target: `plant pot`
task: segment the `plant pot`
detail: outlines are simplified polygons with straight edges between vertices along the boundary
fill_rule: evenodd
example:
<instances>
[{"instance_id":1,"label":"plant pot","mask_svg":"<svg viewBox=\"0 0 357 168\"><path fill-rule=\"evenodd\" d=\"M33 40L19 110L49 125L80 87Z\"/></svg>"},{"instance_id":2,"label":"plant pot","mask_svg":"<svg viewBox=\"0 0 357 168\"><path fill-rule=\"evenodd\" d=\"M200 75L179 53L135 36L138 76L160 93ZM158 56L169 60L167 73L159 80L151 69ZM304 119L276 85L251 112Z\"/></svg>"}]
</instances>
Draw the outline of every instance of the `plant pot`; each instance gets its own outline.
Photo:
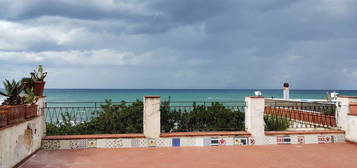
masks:
<instances>
[{"instance_id":1,"label":"plant pot","mask_svg":"<svg viewBox=\"0 0 357 168\"><path fill-rule=\"evenodd\" d=\"M30 105L25 105L25 119L27 119L32 118L37 116L37 111L38 105L34 104Z\"/></svg>"},{"instance_id":2,"label":"plant pot","mask_svg":"<svg viewBox=\"0 0 357 168\"><path fill-rule=\"evenodd\" d=\"M356 115L357 115L357 103L350 103L349 105L350 109L349 114Z\"/></svg>"},{"instance_id":3,"label":"plant pot","mask_svg":"<svg viewBox=\"0 0 357 168\"><path fill-rule=\"evenodd\" d=\"M25 110L25 105L7 105L5 106L1 106L0 109L1 113L5 113L5 114L7 121L7 125L9 125L21 122L25 120L25 114L26 108Z\"/></svg>"},{"instance_id":4,"label":"plant pot","mask_svg":"<svg viewBox=\"0 0 357 168\"><path fill-rule=\"evenodd\" d=\"M34 81L34 88L33 93L34 91L35 96L43 96L45 83L44 81Z\"/></svg>"},{"instance_id":5,"label":"plant pot","mask_svg":"<svg viewBox=\"0 0 357 168\"><path fill-rule=\"evenodd\" d=\"M8 112L5 110L3 110L0 106L0 128L3 127L5 127L7 124L7 116Z\"/></svg>"}]
</instances>

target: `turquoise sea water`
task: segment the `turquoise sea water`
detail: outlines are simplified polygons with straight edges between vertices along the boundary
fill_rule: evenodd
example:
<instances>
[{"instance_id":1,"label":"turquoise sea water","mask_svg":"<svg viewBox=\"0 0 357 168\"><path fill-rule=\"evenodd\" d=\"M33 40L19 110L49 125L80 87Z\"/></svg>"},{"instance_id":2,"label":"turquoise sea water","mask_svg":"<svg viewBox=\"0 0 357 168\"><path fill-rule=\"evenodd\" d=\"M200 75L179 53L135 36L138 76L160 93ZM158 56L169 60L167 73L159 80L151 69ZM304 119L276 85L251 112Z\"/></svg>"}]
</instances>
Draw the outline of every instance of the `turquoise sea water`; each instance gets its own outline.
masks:
<instances>
[{"instance_id":1,"label":"turquoise sea water","mask_svg":"<svg viewBox=\"0 0 357 168\"><path fill-rule=\"evenodd\" d=\"M102 102L106 99L111 99L117 102L122 100L129 101L134 101L137 99L142 100L144 95L160 95L163 100L167 100L170 96L172 101L240 101L244 101L244 97L249 96L253 96L256 89L209 89L47 89L45 93L48 102L64 101L75 102ZM290 90L290 98L307 99L324 99L326 96L326 92L331 92L331 90ZM277 89L275 90L261 90L264 97L282 98L282 90ZM335 90L341 95L346 95L357 96L357 90Z\"/></svg>"},{"instance_id":2,"label":"turquoise sea water","mask_svg":"<svg viewBox=\"0 0 357 168\"><path fill-rule=\"evenodd\" d=\"M123 101L121 100L130 101L134 101L137 99L142 100L144 95L160 95L163 100L167 100L170 96L172 101L218 101L222 102L229 101L244 101L244 97L249 96L253 96L255 91L260 89L46 89L45 92L46 98L48 102L102 102L106 99L111 99L116 102ZM330 92L334 90L290 90L290 97L300 99L324 99L326 96L326 92ZM264 89L261 89L263 96L267 97L282 98L282 89L272 89L268 90ZM357 90L335 90L341 95L346 95L357 96Z\"/></svg>"}]
</instances>

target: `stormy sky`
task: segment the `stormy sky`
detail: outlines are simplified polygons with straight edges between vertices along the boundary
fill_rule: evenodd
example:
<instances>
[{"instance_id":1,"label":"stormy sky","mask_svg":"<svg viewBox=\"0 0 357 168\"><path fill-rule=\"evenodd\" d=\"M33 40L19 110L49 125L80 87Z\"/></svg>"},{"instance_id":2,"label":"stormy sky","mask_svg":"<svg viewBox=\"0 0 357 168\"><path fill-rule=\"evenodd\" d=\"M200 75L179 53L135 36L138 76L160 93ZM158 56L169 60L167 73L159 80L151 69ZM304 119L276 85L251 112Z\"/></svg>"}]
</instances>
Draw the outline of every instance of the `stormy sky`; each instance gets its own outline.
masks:
<instances>
[{"instance_id":1,"label":"stormy sky","mask_svg":"<svg viewBox=\"0 0 357 168\"><path fill-rule=\"evenodd\" d=\"M251 88L281 88L283 82L288 81L293 88L306 89L357 89L357 0L351 0L149 0L0 0L0 80L9 79L20 79L34 69L36 65L42 64L49 73L47 80L47 87L52 88L221 88L225 89L234 88L240 89Z\"/></svg>"}]
</instances>

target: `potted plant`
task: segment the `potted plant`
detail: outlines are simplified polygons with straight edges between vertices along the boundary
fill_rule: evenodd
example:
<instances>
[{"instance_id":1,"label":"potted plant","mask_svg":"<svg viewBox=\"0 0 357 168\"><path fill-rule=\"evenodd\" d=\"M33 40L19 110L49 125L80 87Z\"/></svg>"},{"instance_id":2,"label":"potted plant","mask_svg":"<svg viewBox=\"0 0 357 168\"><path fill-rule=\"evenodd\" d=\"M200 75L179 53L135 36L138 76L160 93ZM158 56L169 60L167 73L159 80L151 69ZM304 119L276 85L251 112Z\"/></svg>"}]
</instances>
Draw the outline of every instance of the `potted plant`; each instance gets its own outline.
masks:
<instances>
[{"instance_id":1,"label":"potted plant","mask_svg":"<svg viewBox=\"0 0 357 168\"><path fill-rule=\"evenodd\" d=\"M0 94L6 97L7 97L4 101L0 107L0 111L1 115L0 119L1 119L0 123L0 127L1 127L7 124L11 124L19 122L25 119L25 108L24 104L23 99L20 94L23 90L23 84L20 82L6 80L2 83L4 84L5 92L0 92Z\"/></svg>"},{"instance_id":2,"label":"potted plant","mask_svg":"<svg viewBox=\"0 0 357 168\"><path fill-rule=\"evenodd\" d=\"M31 78L33 83L29 83L32 81L27 81L30 82L26 84L34 86L33 87L33 91L35 96L43 96L44 89L45 83L45 81L44 80L47 75L47 72L43 72L43 68L42 65L39 65L37 71L35 69L34 72L30 73L31 74Z\"/></svg>"},{"instance_id":3,"label":"potted plant","mask_svg":"<svg viewBox=\"0 0 357 168\"><path fill-rule=\"evenodd\" d=\"M37 110L38 106L36 104L37 98L34 93L33 90L33 88L29 88L25 90L26 96L23 97L23 98L25 105L25 119L31 118L37 116Z\"/></svg>"}]
</instances>

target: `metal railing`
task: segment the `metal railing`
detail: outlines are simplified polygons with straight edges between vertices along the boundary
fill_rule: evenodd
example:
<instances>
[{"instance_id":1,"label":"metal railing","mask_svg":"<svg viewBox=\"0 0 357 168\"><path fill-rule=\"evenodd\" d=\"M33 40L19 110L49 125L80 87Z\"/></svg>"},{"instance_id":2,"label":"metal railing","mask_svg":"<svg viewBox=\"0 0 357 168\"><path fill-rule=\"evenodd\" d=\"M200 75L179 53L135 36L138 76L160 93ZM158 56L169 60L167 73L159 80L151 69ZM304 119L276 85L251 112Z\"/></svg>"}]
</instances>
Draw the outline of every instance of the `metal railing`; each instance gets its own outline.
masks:
<instances>
[{"instance_id":1,"label":"metal railing","mask_svg":"<svg viewBox=\"0 0 357 168\"><path fill-rule=\"evenodd\" d=\"M288 121L288 128L325 128L336 127L336 122L335 113L336 107L328 105L324 106L325 105L311 106L271 106L267 105L264 112L266 116L266 120L269 116L272 121L276 120L277 124L281 124Z\"/></svg>"}]
</instances>

